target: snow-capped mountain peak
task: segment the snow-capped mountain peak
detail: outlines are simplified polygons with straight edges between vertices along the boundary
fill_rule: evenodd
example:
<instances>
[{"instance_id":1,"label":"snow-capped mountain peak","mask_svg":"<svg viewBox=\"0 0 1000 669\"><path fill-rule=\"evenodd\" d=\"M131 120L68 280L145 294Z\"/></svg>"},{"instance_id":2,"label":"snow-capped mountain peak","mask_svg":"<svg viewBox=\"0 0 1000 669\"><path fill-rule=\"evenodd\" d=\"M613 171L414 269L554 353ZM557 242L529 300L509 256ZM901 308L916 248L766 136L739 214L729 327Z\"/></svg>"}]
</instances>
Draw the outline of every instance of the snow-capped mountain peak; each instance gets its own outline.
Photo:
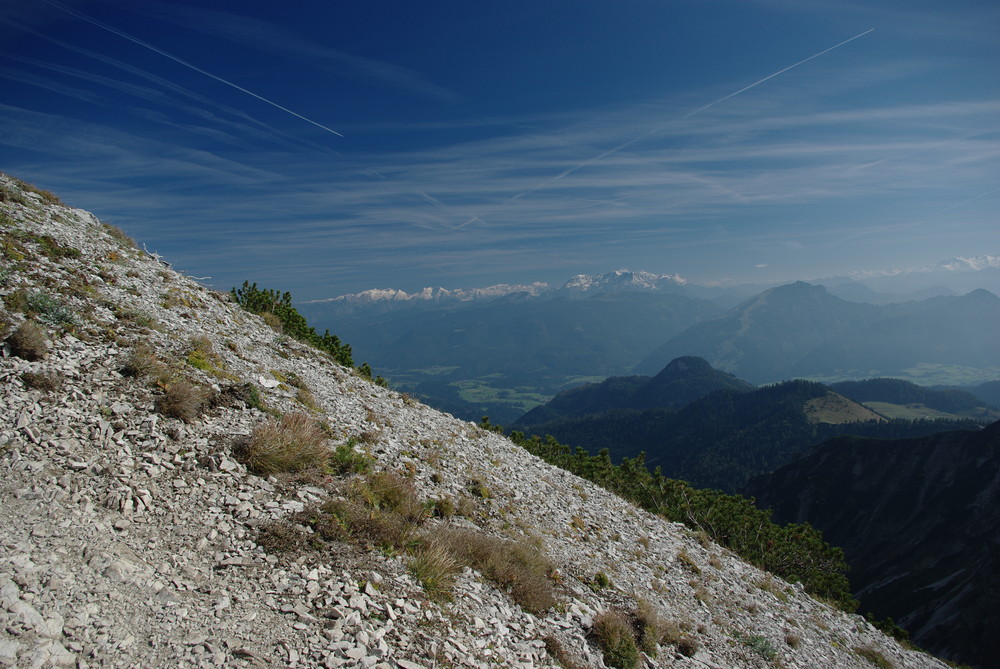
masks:
<instances>
[{"instance_id":1,"label":"snow-capped mountain peak","mask_svg":"<svg viewBox=\"0 0 1000 669\"><path fill-rule=\"evenodd\" d=\"M590 275L580 274L573 277L562 286L560 290L578 292L597 292L613 290L650 291L656 291L683 286L687 284L687 280L677 274L655 274L648 272L620 269L597 275Z\"/></svg>"}]
</instances>

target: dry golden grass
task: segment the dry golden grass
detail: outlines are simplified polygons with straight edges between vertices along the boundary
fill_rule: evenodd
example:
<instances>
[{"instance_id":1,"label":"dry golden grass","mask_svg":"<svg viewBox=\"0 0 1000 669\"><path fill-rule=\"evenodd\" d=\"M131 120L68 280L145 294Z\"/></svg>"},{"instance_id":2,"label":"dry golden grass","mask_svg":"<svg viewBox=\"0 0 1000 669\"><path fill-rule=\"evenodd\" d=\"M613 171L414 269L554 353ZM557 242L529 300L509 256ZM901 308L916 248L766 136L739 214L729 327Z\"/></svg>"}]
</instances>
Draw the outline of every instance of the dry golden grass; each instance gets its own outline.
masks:
<instances>
[{"instance_id":1,"label":"dry golden grass","mask_svg":"<svg viewBox=\"0 0 1000 669\"><path fill-rule=\"evenodd\" d=\"M43 358L48 350L48 341L44 329L36 322L27 319L18 327L8 340L12 353L17 356L27 360L37 360Z\"/></svg>"},{"instance_id":2,"label":"dry golden grass","mask_svg":"<svg viewBox=\"0 0 1000 669\"><path fill-rule=\"evenodd\" d=\"M207 401L206 393L204 389L183 379L175 379L166 383L163 396L159 398L156 406L158 411L165 416L176 418L186 422L192 422L201 412Z\"/></svg>"},{"instance_id":3,"label":"dry golden grass","mask_svg":"<svg viewBox=\"0 0 1000 669\"><path fill-rule=\"evenodd\" d=\"M468 530L440 529L434 536L435 540L441 541L461 563L479 571L487 578L507 590L515 601L528 612L537 613L547 610L555 604L552 582L548 577L552 570L552 565L540 550L525 541L511 541Z\"/></svg>"},{"instance_id":4,"label":"dry golden grass","mask_svg":"<svg viewBox=\"0 0 1000 669\"><path fill-rule=\"evenodd\" d=\"M419 549L409 566L410 571L421 584L429 596L433 599L449 599L456 576L462 571L462 565L448 548L437 541L431 540Z\"/></svg>"},{"instance_id":5,"label":"dry golden grass","mask_svg":"<svg viewBox=\"0 0 1000 669\"><path fill-rule=\"evenodd\" d=\"M330 456L330 450L326 444L326 436L318 423L305 413L292 413L259 425L253 431L248 439L234 448L234 455L247 466L251 472L262 475L286 472L296 472L319 467L325 463Z\"/></svg>"}]
</instances>

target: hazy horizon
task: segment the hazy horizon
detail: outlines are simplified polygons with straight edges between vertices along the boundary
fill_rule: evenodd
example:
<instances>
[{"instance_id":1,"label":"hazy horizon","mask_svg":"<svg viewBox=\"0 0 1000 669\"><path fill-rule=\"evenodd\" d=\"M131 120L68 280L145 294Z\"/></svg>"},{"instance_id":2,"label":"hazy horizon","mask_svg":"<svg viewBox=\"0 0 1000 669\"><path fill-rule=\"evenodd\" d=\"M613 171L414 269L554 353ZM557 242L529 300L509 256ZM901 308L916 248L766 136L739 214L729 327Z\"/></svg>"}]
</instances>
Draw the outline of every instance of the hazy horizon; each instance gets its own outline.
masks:
<instances>
[{"instance_id":1,"label":"hazy horizon","mask_svg":"<svg viewBox=\"0 0 1000 669\"><path fill-rule=\"evenodd\" d=\"M378 2L308 7L253 3L92 0L21 2L0 0L1 170L38 185L120 227L185 271L223 290L246 280L292 292L301 301L379 288L482 287L503 283L562 282L576 274L598 274L620 268L683 276L693 282L773 283L933 265L952 257L1000 256L1000 126L1000 8L983 1L839 3L756 0L484 5L442 1L431 6Z\"/></svg>"}]
</instances>

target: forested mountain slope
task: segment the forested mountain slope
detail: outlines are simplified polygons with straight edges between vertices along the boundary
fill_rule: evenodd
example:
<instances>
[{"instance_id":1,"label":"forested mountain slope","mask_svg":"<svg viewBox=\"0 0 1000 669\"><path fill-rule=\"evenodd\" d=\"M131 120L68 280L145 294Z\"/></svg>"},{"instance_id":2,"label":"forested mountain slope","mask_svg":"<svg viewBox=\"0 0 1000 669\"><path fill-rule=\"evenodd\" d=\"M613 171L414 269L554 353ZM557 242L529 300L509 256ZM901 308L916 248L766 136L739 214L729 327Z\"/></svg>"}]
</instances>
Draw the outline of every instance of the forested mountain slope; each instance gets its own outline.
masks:
<instances>
[{"instance_id":1,"label":"forested mountain slope","mask_svg":"<svg viewBox=\"0 0 1000 669\"><path fill-rule=\"evenodd\" d=\"M512 428L539 435L551 434L562 443L596 452L606 448L614 461L644 452L650 467L660 467L666 476L686 480L700 487L718 488L730 492L738 492L750 477L776 469L808 451L811 446L833 435L850 433L882 437L914 436L956 427L962 423L939 421L887 420L861 405L833 392L822 384L800 380L786 382L749 391L725 390L715 391L678 409L612 409L575 417L565 408L559 409L568 417L532 424L515 423ZM561 401L572 399L573 395L565 394Z\"/></svg>"},{"instance_id":2,"label":"forested mountain slope","mask_svg":"<svg viewBox=\"0 0 1000 669\"><path fill-rule=\"evenodd\" d=\"M850 578L864 609L874 611L880 617L890 616L908 630L918 645L953 659L983 668L996 666L1000 656L1000 614L997 609L1000 588L1000 422L978 431L951 431L918 438L879 440L845 436L831 439L807 457L751 482L747 489L763 508L771 508L780 522L807 522L821 529L828 540L844 548L845 556L852 567Z\"/></svg>"},{"instance_id":3,"label":"forested mountain slope","mask_svg":"<svg viewBox=\"0 0 1000 669\"><path fill-rule=\"evenodd\" d=\"M655 376L611 377L600 383L581 386L562 392L544 405L537 407L514 422L514 429L527 429L531 426L558 419L576 417L616 409L679 408L716 390L728 389L742 392L752 390L752 385L729 374L714 369L704 359L693 356L674 359Z\"/></svg>"}]
</instances>

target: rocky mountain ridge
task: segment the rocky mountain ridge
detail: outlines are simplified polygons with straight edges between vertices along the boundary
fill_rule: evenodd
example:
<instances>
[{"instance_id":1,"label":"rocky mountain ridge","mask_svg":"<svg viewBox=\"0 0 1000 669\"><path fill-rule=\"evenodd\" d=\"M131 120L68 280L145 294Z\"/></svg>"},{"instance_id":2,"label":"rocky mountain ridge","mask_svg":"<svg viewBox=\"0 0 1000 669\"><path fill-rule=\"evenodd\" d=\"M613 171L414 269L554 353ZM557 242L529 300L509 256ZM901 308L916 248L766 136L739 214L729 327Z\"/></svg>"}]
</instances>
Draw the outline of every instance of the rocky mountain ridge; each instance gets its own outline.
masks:
<instances>
[{"instance_id":1,"label":"rocky mountain ridge","mask_svg":"<svg viewBox=\"0 0 1000 669\"><path fill-rule=\"evenodd\" d=\"M626 667L600 643L600 621L613 609L663 630L629 666L710 668L755 667L945 667L937 658L903 648L857 616L832 609L672 523L637 509L609 492L532 457L504 438L371 383L326 355L283 335L265 322L138 249L123 233L3 174L0 178L4 352L0 362L0 665L16 667L400 667ZM328 505L346 504L365 476L318 470L289 474L253 474L238 456L240 444L281 417L297 414L324 426L325 447L367 461L376 472L389 472L427 502L452 500L460 513L420 518L419 536L428 542L451 531L489 539L503 546L531 545L552 565L547 574L557 603L546 608L520 606L508 585L469 565L457 570L448 596L435 596L409 550L325 540L309 522ZM191 413L174 403L195 397Z\"/></svg>"}]
</instances>

